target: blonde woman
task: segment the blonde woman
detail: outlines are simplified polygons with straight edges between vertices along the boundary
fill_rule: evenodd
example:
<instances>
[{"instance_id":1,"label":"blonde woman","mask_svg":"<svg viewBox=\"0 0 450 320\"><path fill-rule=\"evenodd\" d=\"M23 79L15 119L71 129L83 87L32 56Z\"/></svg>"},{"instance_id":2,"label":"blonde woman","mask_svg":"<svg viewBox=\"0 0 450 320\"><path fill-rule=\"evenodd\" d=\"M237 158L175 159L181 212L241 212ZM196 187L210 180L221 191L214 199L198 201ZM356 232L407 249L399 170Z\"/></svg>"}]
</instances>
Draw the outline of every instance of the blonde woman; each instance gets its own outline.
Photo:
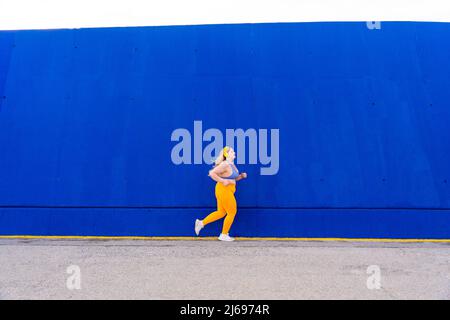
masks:
<instances>
[{"instance_id":1,"label":"blonde woman","mask_svg":"<svg viewBox=\"0 0 450 320\"><path fill-rule=\"evenodd\" d=\"M234 220L237 210L237 203L234 195L236 188L236 182L247 177L246 173L239 174L238 170L234 163L234 160L236 156L234 150L228 146L222 149L215 163L214 168L209 172L209 176L217 183L215 187L215 194L217 201L217 211L214 211L202 220L195 220L195 233L199 235L200 230L206 225L222 218L225 217L222 232L218 239L222 241L234 241L234 238L229 236L229 231Z\"/></svg>"}]
</instances>

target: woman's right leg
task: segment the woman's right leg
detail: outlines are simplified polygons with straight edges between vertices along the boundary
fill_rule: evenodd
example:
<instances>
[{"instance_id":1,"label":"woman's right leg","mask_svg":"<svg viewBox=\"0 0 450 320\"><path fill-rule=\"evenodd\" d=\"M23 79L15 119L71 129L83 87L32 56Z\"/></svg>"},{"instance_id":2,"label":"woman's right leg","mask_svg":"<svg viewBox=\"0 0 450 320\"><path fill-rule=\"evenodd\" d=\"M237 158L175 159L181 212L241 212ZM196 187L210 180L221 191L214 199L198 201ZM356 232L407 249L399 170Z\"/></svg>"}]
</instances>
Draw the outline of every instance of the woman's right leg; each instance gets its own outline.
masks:
<instances>
[{"instance_id":1,"label":"woman's right leg","mask_svg":"<svg viewBox=\"0 0 450 320\"><path fill-rule=\"evenodd\" d=\"M230 191L224 195L223 200L223 206L226 212L226 216L224 220L222 231L222 234L228 234L230 229L232 225L237 212L237 205L236 200L233 193Z\"/></svg>"}]
</instances>

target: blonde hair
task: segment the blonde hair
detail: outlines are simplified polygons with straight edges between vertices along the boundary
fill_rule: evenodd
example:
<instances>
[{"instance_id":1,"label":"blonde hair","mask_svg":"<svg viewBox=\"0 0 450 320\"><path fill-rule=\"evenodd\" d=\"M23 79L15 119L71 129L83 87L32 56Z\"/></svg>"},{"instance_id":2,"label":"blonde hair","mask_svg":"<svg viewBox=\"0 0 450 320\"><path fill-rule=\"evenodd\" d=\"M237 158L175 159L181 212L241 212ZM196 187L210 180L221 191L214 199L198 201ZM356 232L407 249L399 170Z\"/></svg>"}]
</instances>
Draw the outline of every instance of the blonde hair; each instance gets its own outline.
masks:
<instances>
[{"instance_id":1,"label":"blonde hair","mask_svg":"<svg viewBox=\"0 0 450 320\"><path fill-rule=\"evenodd\" d=\"M228 156L228 153L231 148L227 146L225 146L220 152L214 163L214 167L219 165L224 161L225 161Z\"/></svg>"}]
</instances>

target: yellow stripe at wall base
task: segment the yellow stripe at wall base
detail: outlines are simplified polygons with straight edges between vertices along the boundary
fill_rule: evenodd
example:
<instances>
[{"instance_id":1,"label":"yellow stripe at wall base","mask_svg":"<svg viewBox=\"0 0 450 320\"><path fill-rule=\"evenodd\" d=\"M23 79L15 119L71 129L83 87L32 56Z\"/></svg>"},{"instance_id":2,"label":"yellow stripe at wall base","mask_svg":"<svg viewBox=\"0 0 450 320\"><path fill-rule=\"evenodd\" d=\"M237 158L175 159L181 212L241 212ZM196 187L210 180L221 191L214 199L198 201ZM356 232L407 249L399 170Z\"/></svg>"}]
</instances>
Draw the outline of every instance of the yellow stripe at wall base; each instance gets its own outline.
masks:
<instances>
[{"instance_id":1,"label":"yellow stripe at wall base","mask_svg":"<svg viewBox=\"0 0 450 320\"><path fill-rule=\"evenodd\" d=\"M208 241L217 240L217 237L199 237L165 236L49 236L27 235L2 235L0 239L36 239L59 240L153 240L162 241L169 240L199 241ZM235 240L246 241L302 241L306 242L311 241L324 241L347 242L383 242L406 243L450 243L450 239L401 239L379 238L303 238L273 237L236 237Z\"/></svg>"}]
</instances>

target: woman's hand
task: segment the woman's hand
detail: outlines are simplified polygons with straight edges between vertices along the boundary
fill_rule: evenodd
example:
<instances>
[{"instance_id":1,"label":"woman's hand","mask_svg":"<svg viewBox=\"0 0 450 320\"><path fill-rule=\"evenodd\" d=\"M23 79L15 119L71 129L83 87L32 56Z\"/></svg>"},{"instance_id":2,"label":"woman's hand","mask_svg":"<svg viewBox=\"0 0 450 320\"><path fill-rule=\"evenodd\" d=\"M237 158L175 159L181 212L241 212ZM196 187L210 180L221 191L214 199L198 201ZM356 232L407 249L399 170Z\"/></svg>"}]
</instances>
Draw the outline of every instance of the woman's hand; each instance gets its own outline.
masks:
<instances>
[{"instance_id":1,"label":"woman's hand","mask_svg":"<svg viewBox=\"0 0 450 320\"><path fill-rule=\"evenodd\" d=\"M246 173L243 173L239 174L239 175L236 179L236 181L239 181L243 179L247 178L247 174Z\"/></svg>"}]
</instances>

